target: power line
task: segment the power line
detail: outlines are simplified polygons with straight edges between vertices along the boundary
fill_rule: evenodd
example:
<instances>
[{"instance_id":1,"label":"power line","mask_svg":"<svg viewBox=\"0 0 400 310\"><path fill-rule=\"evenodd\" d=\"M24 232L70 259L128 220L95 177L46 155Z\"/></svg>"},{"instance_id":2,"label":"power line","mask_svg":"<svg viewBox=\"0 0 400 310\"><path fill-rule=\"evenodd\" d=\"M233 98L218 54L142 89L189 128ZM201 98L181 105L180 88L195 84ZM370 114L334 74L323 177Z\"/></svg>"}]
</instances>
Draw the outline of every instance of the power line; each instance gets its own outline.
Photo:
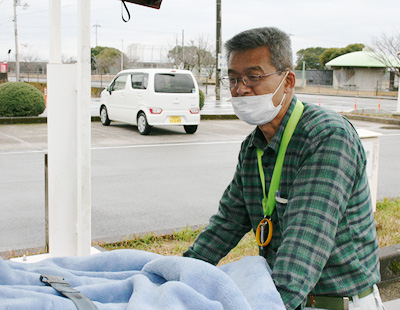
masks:
<instances>
[{"instance_id":1,"label":"power line","mask_svg":"<svg viewBox=\"0 0 400 310\"><path fill-rule=\"evenodd\" d=\"M27 12L18 14L20 16L34 15L36 14L43 13L47 13L50 11L47 9L42 9L44 10L40 10L31 12ZM7 22L12 21L13 21L13 17L7 17L2 20L0 20L0 24L1 22L2 24L3 20L7 20ZM70 5L66 5L62 6L62 8L71 7L71 6L75 6L75 4L68 4ZM7 0L3 0L3 2L0 2L1 5L2 3Z\"/></svg>"}]
</instances>

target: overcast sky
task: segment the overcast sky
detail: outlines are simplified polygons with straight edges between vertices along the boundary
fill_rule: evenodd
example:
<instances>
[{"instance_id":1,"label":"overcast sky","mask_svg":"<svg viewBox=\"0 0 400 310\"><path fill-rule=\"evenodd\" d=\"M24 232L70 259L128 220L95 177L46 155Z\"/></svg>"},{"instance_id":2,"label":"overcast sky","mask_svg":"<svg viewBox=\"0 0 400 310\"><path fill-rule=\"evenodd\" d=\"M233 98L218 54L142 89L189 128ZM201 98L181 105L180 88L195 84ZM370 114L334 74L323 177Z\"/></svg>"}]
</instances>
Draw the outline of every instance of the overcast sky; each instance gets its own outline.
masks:
<instances>
[{"instance_id":1,"label":"overcast sky","mask_svg":"<svg viewBox=\"0 0 400 310\"><path fill-rule=\"evenodd\" d=\"M284 1L268 0L222 0L222 38L224 42L239 32L251 28L265 26L276 26L291 35L294 54L301 49L311 47L344 47L355 42L370 45L372 37L380 37L383 33L392 34L400 32L400 0L288 0ZM98 45L118 48L126 53L129 45L136 44L138 56L145 61L156 61L165 60L167 52L177 43L182 44L182 30L186 45L192 40L196 41L200 36L209 38L211 44L215 47L216 27L216 0L163 0L160 10L127 3L132 19L126 23L121 18L121 2L117 0L92 0L91 5L91 25L101 25L97 27L91 27L91 47L96 46L96 28ZM17 9L19 54L32 55L43 61L48 60L49 40L49 0L20 0L21 4ZM62 53L65 58L76 57L77 43L76 35L77 29L76 0L62 0ZM9 60L8 50L11 49L10 60L15 60L14 24L13 19L13 0L0 0L0 62ZM24 3L28 5L24 10Z\"/></svg>"}]
</instances>

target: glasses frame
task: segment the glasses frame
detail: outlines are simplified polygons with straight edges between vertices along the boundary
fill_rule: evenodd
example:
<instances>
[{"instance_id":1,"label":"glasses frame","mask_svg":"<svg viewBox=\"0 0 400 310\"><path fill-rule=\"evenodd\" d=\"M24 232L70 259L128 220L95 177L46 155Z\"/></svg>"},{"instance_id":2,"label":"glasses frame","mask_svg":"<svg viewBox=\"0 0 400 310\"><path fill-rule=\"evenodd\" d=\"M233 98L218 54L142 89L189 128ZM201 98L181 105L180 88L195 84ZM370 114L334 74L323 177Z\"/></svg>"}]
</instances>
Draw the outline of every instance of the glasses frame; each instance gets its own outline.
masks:
<instances>
[{"instance_id":1,"label":"glasses frame","mask_svg":"<svg viewBox=\"0 0 400 310\"><path fill-rule=\"evenodd\" d=\"M278 71L264 75L250 74L239 77L235 77L235 85L231 85L231 84L229 81L230 79L228 75L226 76L221 77L220 80L221 84L225 87L232 88L236 87L238 85L238 81L241 80L244 85L248 87L252 87L256 86L260 84L261 79L275 74L280 74L283 72L285 72L289 70L284 70L282 71ZM258 82L257 80L256 84L250 84L250 85L246 82L245 78L249 76L258 76ZM227 82L230 85L226 85Z\"/></svg>"}]
</instances>

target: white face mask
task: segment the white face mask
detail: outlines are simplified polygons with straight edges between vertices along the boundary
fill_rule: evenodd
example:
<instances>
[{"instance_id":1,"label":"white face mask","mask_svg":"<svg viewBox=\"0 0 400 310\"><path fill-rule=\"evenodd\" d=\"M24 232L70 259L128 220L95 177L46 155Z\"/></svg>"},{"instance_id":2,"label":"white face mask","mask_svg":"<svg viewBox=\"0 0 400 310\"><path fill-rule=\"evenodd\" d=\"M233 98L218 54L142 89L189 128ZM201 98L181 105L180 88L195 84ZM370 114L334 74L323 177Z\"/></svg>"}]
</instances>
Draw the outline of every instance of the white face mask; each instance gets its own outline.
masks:
<instances>
[{"instance_id":1,"label":"white face mask","mask_svg":"<svg viewBox=\"0 0 400 310\"><path fill-rule=\"evenodd\" d=\"M287 71L285 76L275 91L275 92L263 95L250 96L246 96L232 97L232 104L235 114L243 121L251 125L262 125L271 122L277 115L282 108L282 104L286 96L285 92L281 101L278 106L275 107L272 100L274 96L281 86L286 78L289 72Z\"/></svg>"}]
</instances>

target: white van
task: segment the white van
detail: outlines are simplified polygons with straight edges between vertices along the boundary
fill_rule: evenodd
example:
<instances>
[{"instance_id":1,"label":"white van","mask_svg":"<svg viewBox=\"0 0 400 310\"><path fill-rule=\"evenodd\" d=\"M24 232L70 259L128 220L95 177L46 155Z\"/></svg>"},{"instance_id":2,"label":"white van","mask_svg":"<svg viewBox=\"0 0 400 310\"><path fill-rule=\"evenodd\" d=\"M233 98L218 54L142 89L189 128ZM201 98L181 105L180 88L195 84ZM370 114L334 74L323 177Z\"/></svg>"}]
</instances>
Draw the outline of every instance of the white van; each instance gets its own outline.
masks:
<instances>
[{"instance_id":1,"label":"white van","mask_svg":"<svg viewBox=\"0 0 400 310\"><path fill-rule=\"evenodd\" d=\"M152 126L177 125L183 125L185 132L191 134L195 133L200 122L199 91L198 85L192 73L187 70L163 69L132 69L119 72L107 88L101 92L100 113L101 123L106 126L112 121L118 121L136 125L140 134L145 135L149 134Z\"/></svg>"}]
</instances>

